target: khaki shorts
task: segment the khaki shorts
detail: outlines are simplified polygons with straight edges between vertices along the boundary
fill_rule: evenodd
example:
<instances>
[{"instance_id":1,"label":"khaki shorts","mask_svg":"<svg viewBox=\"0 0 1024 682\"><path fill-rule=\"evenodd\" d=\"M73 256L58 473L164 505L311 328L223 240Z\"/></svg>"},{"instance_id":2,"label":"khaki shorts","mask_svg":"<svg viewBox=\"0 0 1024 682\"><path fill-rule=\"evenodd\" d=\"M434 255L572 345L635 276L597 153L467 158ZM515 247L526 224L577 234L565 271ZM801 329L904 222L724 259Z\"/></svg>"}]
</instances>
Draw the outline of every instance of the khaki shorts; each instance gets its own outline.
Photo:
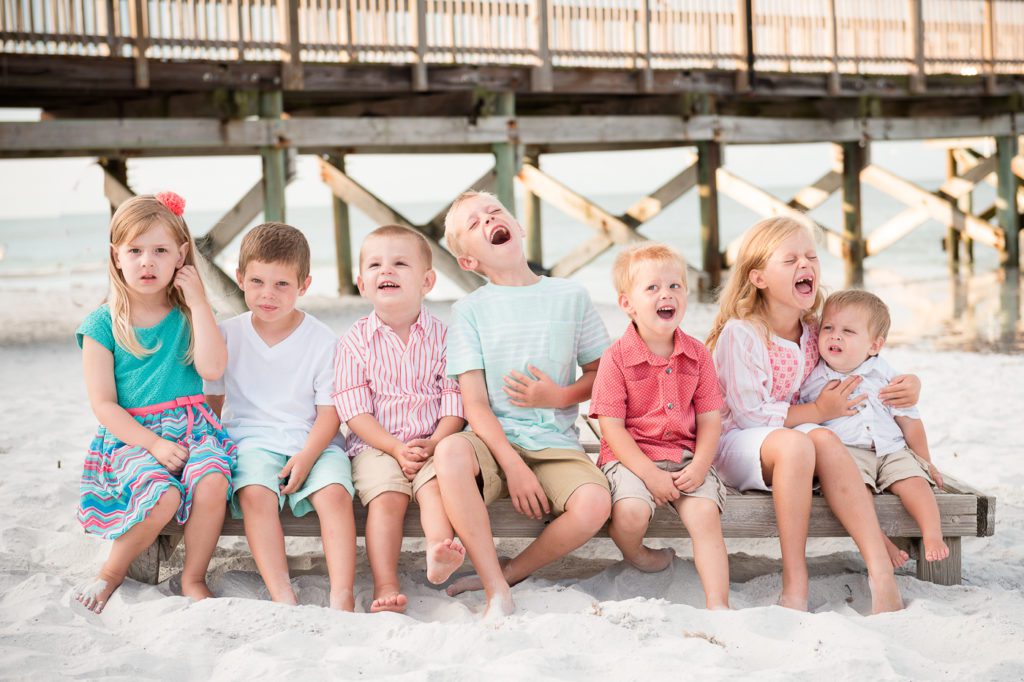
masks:
<instances>
[{"instance_id":1,"label":"khaki shorts","mask_svg":"<svg viewBox=\"0 0 1024 682\"><path fill-rule=\"evenodd\" d=\"M913 477L922 477L934 486L935 482L929 474L928 463L919 457L907 447L884 456L878 456L875 451L851 446L846 446L858 467L865 483L877 493L885 490L893 484L901 480Z\"/></svg>"},{"instance_id":2,"label":"khaki shorts","mask_svg":"<svg viewBox=\"0 0 1024 682\"><path fill-rule=\"evenodd\" d=\"M633 498L645 501L649 505L652 518L657 507L650 491L639 477L619 461L613 461L604 465L601 469L607 477L610 483L613 505L622 499ZM726 489L713 466L709 470L702 485L691 493L681 492L682 496L709 499L716 503L720 512L724 511ZM654 462L659 469L670 472L676 472L684 469L693 461L693 453L685 451L681 462L662 461Z\"/></svg>"},{"instance_id":3,"label":"khaki shorts","mask_svg":"<svg viewBox=\"0 0 1024 682\"><path fill-rule=\"evenodd\" d=\"M513 443L512 446L536 476L551 503L552 511L556 515L564 512L566 502L576 489L588 483L595 483L607 490L609 486L607 479L584 452L567 449L551 448L535 451L526 450ZM487 505L508 494L504 473L485 443L474 432L464 431L454 435L466 439L473 447L480 470L481 490L484 501Z\"/></svg>"},{"instance_id":4,"label":"khaki shorts","mask_svg":"<svg viewBox=\"0 0 1024 682\"><path fill-rule=\"evenodd\" d=\"M408 495L414 499L420 488L436 476L433 458L427 460L411 481L405 476L397 460L390 455L374 448L365 448L352 459L352 478L361 503L365 506L376 497L385 492L398 492Z\"/></svg>"}]
</instances>

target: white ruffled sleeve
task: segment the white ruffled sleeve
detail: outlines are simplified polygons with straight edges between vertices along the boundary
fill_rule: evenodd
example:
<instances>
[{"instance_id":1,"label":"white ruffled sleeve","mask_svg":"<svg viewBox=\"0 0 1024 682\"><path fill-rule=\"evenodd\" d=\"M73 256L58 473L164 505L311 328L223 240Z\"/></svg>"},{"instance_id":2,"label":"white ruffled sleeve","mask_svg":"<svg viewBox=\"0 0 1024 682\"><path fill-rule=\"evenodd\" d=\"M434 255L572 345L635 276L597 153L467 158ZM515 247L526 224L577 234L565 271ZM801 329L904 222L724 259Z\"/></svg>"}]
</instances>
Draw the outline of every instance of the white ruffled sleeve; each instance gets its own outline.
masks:
<instances>
[{"instance_id":1,"label":"white ruffled sleeve","mask_svg":"<svg viewBox=\"0 0 1024 682\"><path fill-rule=\"evenodd\" d=\"M790 405L786 402L774 400L771 396L772 372L765 343L751 324L740 321L730 321L723 330L716 345L714 357L723 394L733 423L740 428L749 428L769 426L783 427Z\"/></svg>"}]
</instances>

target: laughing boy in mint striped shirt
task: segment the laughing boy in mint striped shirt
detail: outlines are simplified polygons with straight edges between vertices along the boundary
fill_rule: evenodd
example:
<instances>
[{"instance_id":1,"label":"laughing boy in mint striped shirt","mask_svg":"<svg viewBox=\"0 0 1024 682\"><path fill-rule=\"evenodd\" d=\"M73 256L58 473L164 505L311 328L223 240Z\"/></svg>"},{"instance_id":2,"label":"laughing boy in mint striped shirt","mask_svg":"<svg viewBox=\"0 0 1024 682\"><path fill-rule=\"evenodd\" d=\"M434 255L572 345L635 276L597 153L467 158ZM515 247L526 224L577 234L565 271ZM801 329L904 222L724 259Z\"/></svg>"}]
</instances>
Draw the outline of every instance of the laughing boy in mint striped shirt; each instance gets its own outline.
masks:
<instances>
[{"instance_id":1,"label":"laughing boy in mint striped shirt","mask_svg":"<svg viewBox=\"0 0 1024 682\"><path fill-rule=\"evenodd\" d=\"M445 508L479 575L455 581L448 591L451 596L473 588L486 591L488 617L508 614L514 609L509 586L588 541L603 525L611 511L607 480L582 450L575 425L579 403L589 399L600 357L609 344L608 335L584 288L575 282L538 276L529 269L523 250L524 230L497 199L489 193L466 192L455 201L446 218L446 239L461 268L483 274L490 282L453 305L448 338L448 375L459 379L466 417L472 430L443 439L435 451L435 466ZM552 511L558 516L524 552L502 566L495 553L486 505L507 493L518 512L535 520ZM577 379L577 365L583 374Z\"/></svg>"}]
</instances>

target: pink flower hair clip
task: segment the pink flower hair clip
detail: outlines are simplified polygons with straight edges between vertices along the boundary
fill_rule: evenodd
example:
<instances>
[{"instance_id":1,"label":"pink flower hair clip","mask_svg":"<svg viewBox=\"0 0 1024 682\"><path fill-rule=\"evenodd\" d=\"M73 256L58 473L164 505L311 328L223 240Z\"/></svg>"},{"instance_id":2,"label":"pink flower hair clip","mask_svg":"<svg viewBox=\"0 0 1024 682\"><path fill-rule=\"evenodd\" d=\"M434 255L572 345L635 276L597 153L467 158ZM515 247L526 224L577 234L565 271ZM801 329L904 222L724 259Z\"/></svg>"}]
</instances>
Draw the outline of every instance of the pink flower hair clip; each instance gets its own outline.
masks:
<instances>
[{"instance_id":1,"label":"pink flower hair clip","mask_svg":"<svg viewBox=\"0 0 1024 682\"><path fill-rule=\"evenodd\" d=\"M179 217L183 215L185 206L185 200L179 195L170 191L156 193L154 197L174 214Z\"/></svg>"}]
</instances>

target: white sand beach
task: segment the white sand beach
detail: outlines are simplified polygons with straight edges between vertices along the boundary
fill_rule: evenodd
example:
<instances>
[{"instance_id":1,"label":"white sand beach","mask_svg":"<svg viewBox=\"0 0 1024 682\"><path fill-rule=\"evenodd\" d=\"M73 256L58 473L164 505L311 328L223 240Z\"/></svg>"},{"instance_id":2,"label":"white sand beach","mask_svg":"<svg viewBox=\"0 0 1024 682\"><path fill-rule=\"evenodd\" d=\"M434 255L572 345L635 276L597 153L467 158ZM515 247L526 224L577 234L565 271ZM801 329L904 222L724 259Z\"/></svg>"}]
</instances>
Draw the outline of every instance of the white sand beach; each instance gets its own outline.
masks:
<instances>
[{"instance_id":1,"label":"white sand beach","mask_svg":"<svg viewBox=\"0 0 1024 682\"><path fill-rule=\"evenodd\" d=\"M219 598L196 603L177 595L175 577L155 587L127 581L98 617L71 605L70 588L94 573L108 552L109 543L85 536L75 518L81 463L96 422L86 401L74 327L99 299L95 292L25 291L9 286L0 291L0 396L0 679L183 679L650 680L662 677L863 680L1024 680L1024 461L1020 430L1024 393L1024 356L894 349L885 352L893 366L920 375L924 386L921 409L939 469L997 497L995 537L964 539L964 585L944 588L914 579L912 564L898 578L908 608L901 612L871 617L864 566L849 540L811 540L811 613L797 613L773 605L780 585L777 541L729 541L734 612L706 612L687 541L672 543L680 557L664 572L648 576L624 565L610 540L595 541L513 589L518 612L493 624L481 624L482 596L474 593L452 598L426 582L420 541L406 541L401 572L410 601L407 615L333 612L326 608L327 580L317 539L288 540L299 608L270 603L243 538L222 539L212 564L211 587ZM368 307L358 300L314 299L304 304L340 334ZM714 308L692 302L683 328L702 338ZM372 588L364 551L360 550L357 580L357 610L364 611ZM613 337L620 333L625 319L614 307L600 308ZM520 541L500 541L501 552L515 552ZM446 319L446 304L431 304Z\"/></svg>"}]
</instances>

